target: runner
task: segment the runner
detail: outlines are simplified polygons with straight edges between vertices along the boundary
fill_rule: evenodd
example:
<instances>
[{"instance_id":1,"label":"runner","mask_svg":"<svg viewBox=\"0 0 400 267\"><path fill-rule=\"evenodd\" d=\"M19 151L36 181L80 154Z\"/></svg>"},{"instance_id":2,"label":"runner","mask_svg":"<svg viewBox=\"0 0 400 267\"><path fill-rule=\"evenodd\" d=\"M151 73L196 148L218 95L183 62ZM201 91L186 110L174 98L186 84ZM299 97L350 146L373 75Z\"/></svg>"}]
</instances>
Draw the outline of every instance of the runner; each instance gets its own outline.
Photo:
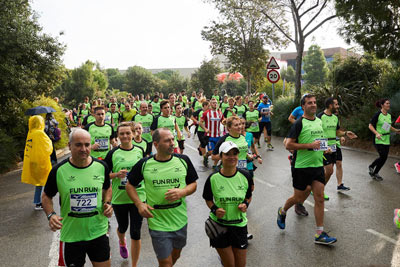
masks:
<instances>
[{"instance_id":1,"label":"runner","mask_svg":"<svg viewBox=\"0 0 400 267\"><path fill-rule=\"evenodd\" d=\"M241 134L246 137L245 138L248 146L248 157L250 158L247 163L247 169L251 175L251 177L254 177L255 166L252 162L256 159L260 165L261 163L262 165L262 159L256 147L255 148L254 138L252 133L247 131L248 128L251 127L251 123L247 122L243 117L241 120L241 126L242 130ZM254 188L252 188L252 191L254 191Z\"/></svg>"},{"instance_id":2,"label":"runner","mask_svg":"<svg viewBox=\"0 0 400 267\"><path fill-rule=\"evenodd\" d=\"M131 249L132 265L133 267L137 266L139 258L141 246L141 227L143 218L140 215L136 207L126 192L127 176L132 166L136 164L144 155L143 149L139 147L133 146L132 141L133 137L132 124L129 122L123 122L117 129L117 136L121 143L118 147L116 147L109 152L106 157L105 160L111 172L109 176L112 180L112 205L118 225L116 232L119 240L120 254L122 258L127 259L129 255L125 234L130 224ZM141 202L146 201L143 182L137 190Z\"/></svg>"},{"instance_id":3,"label":"runner","mask_svg":"<svg viewBox=\"0 0 400 267\"><path fill-rule=\"evenodd\" d=\"M161 109L160 108L159 96L157 95L155 95L152 102L151 101L152 108L152 112L154 116L159 116L160 114Z\"/></svg>"},{"instance_id":4,"label":"runner","mask_svg":"<svg viewBox=\"0 0 400 267\"><path fill-rule=\"evenodd\" d=\"M152 143L146 142L148 141L143 138L142 139L143 133L143 128L141 123L139 122L130 122L133 130L133 135L132 144L139 147L143 149L144 153L144 156L150 156L152 152Z\"/></svg>"},{"instance_id":5,"label":"runner","mask_svg":"<svg viewBox=\"0 0 400 267\"><path fill-rule=\"evenodd\" d=\"M96 121L86 125L84 129L90 133L91 137L91 156L100 159L105 159L107 154L110 149L110 143L114 148L117 144L115 140L115 136L114 131L111 125L104 123L105 111L103 106L99 106L94 108L94 110Z\"/></svg>"},{"instance_id":6,"label":"runner","mask_svg":"<svg viewBox=\"0 0 400 267\"><path fill-rule=\"evenodd\" d=\"M69 148L71 152L71 156L52 168L47 181L42 198L43 207L49 223L50 228L53 232L61 229L60 242L60 253L58 266L84 266L86 255L88 256L94 266L111 266L110 259L110 252L109 239L107 235L108 227L108 220L111 216L113 211L111 204L111 191L109 174L109 170L106 164L102 161L90 156L91 146L91 137L89 133L82 129L76 129L70 134L69 141ZM58 216L53 207L53 197L59 192L61 216Z\"/></svg>"},{"instance_id":7,"label":"runner","mask_svg":"<svg viewBox=\"0 0 400 267\"><path fill-rule=\"evenodd\" d=\"M222 166L221 170L210 175L206 181L203 192L203 196L207 205L210 209L209 218L206 222L206 232L210 239L210 245L216 249L221 259L223 266L231 266L242 267L246 266L246 256L248 244L247 235L247 219L246 212L250 203L252 194L251 190L253 182L250 174L246 171L237 168L239 150L236 144L230 141L225 141L219 148L220 157L222 162ZM222 230L214 234L216 227Z\"/></svg>"},{"instance_id":8,"label":"runner","mask_svg":"<svg viewBox=\"0 0 400 267\"><path fill-rule=\"evenodd\" d=\"M256 109L254 107L254 101L251 100L248 102L249 106L249 110L248 110L243 114L243 118L248 122L250 123L250 125L246 130L246 132L250 132L253 135L254 139L254 143L255 143L259 144L260 130L259 125L259 121L261 117L261 116L260 112Z\"/></svg>"},{"instance_id":9,"label":"runner","mask_svg":"<svg viewBox=\"0 0 400 267\"><path fill-rule=\"evenodd\" d=\"M224 114L226 109L229 107L228 98L228 97L229 96L225 95L224 94L223 101L220 106L222 114Z\"/></svg>"},{"instance_id":10,"label":"runner","mask_svg":"<svg viewBox=\"0 0 400 267\"><path fill-rule=\"evenodd\" d=\"M218 105L219 105L221 101L220 97L218 93L218 89L214 89L214 93L211 98L212 99L216 99Z\"/></svg>"},{"instance_id":11,"label":"runner","mask_svg":"<svg viewBox=\"0 0 400 267\"><path fill-rule=\"evenodd\" d=\"M170 129L171 132L174 133L175 139L175 153L179 153L179 149L177 140L182 138L182 135L176 122L176 121L175 117L170 115L171 113L170 109L169 102L168 100L163 100L160 104L161 111L161 115L157 117L155 117L151 126L150 129L153 136L153 132L158 128L166 128Z\"/></svg>"},{"instance_id":12,"label":"runner","mask_svg":"<svg viewBox=\"0 0 400 267\"><path fill-rule=\"evenodd\" d=\"M191 134L188 127L188 121L186 116L182 115L182 106L180 103L176 103L178 104L175 104L175 109L176 113L175 118L178 126L182 134L183 132L184 128L187 133L189 139ZM183 152L185 148L184 144L185 140L185 135L184 137L183 133L181 139L178 139L178 145L180 150L180 154L183 154Z\"/></svg>"},{"instance_id":13,"label":"runner","mask_svg":"<svg viewBox=\"0 0 400 267\"><path fill-rule=\"evenodd\" d=\"M242 118L244 113L248 110L247 109L245 105L243 105L242 98L241 96L237 96L235 97L236 103L235 107L236 111L236 115L240 118Z\"/></svg>"},{"instance_id":14,"label":"runner","mask_svg":"<svg viewBox=\"0 0 400 267\"><path fill-rule=\"evenodd\" d=\"M208 137L205 133L205 130L201 127L199 125L200 120L202 116L209 108L209 103L210 102L206 101L202 103L202 109L200 109L193 113L192 117L192 121L197 125L196 127L195 134L197 131L197 135L200 143L198 149L199 153L203 158L203 165L208 168L208 158L206 150L206 147L208 143Z\"/></svg>"},{"instance_id":15,"label":"runner","mask_svg":"<svg viewBox=\"0 0 400 267\"><path fill-rule=\"evenodd\" d=\"M325 181L323 163L323 149L326 149L321 140L325 138L322 126L322 121L315 116L317 108L315 95L307 94L301 98L301 105L304 111L304 115L293 124L288 135L286 145L286 149L295 150L294 159L294 164L292 171L294 193L286 202L284 206L278 209L277 225L281 229L285 229L285 225L286 213L291 207L297 203L303 203L308 196L308 191L310 186L314 194L314 199L315 205L314 212L317 228L314 242L318 244L331 244L337 242L336 238L328 236L323 227L324 211L324 203L323 194Z\"/></svg>"},{"instance_id":16,"label":"runner","mask_svg":"<svg viewBox=\"0 0 400 267\"><path fill-rule=\"evenodd\" d=\"M89 115L87 115L83 118L82 125L84 127L90 123L94 122L96 119L94 115L94 107L93 107L88 114Z\"/></svg>"},{"instance_id":17,"label":"runner","mask_svg":"<svg viewBox=\"0 0 400 267\"><path fill-rule=\"evenodd\" d=\"M272 132L271 121L271 117L273 114L271 110L271 105L270 103L267 95L263 95L262 101L258 106L257 108L260 112L262 116L260 124L260 137L263 132L264 134L264 141L267 142L267 150L272 151L274 147L272 146L271 141Z\"/></svg>"},{"instance_id":18,"label":"runner","mask_svg":"<svg viewBox=\"0 0 400 267\"><path fill-rule=\"evenodd\" d=\"M229 98L228 101L228 106L225 110L223 114L226 119L232 116L236 116L237 110L234 105L235 105L235 102L233 98Z\"/></svg>"},{"instance_id":19,"label":"runner","mask_svg":"<svg viewBox=\"0 0 400 267\"><path fill-rule=\"evenodd\" d=\"M173 266L180 256L182 249L186 244L187 234L187 225L188 221L187 216L186 202L185 198L196 191L198 175L190 159L185 155L174 154L174 137L171 131L166 128L159 128L154 131L153 136L154 145L157 151L155 155L141 160L134 166L128 176L128 183L126 187L129 196L133 200L141 215L148 219L149 230L154 250L158 260L159 266ZM144 180L147 203L141 202L135 187L136 187Z\"/></svg>"},{"instance_id":20,"label":"runner","mask_svg":"<svg viewBox=\"0 0 400 267\"><path fill-rule=\"evenodd\" d=\"M132 121L132 118L136 115L137 111L134 107L133 109L133 100L132 103L126 103L125 105L125 109L122 113L121 111L121 121L125 122L128 121Z\"/></svg>"},{"instance_id":21,"label":"runner","mask_svg":"<svg viewBox=\"0 0 400 267\"><path fill-rule=\"evenodd\" d=\"M348 136L350 139L357 138L357 135L350 131L341 131L338 118L335 114L339 109L339 105L337 99L330 97L325 100L325 110L316 116L321 119L324 132L324 136L328 139L328 145L331 149L332 153L328 153L324 154L324 160L323 160L325 176L325 185L329 182L330 178L333 173L333 166L336 162L337 154L336 137ZM341 190L350 190L350 188L343 185L343 183L341 183L336 187ZM329 201L329 198L324 192L324 199Z\"/></svg>"},{"instance_id":22,"label":"runner","mask_svg":"<svg viewBox=\"0 0 400 267\"><path fill-rule=\"evenodd\" d=\"M398 133L400 132L400 129L397 129L391 126L392 122L390 113L388 113L390 109L390 101L385 98L378 100L375 104L380 110L374 114L369 124L369 128L371 132L375 135L374 141L374 145L378 152L379 156L376 160L369 165L369 173L371 177L377 181L382 181L383 179L379 174L380 169L382 168L386 161L389 153L390 141L390 132L392 131Z\"/></svg>"},{"instance_id":23,"label":"runner","mask_svg":"<svg viewBox=\"0 0 400 267\"><path fill-rule=\"evenodd\" d=\"M394 165L395 169L398 174L400 174L400 162L396 162ZM397 127L400 126L400 115L395 122L395 126Z\"/></svg>"},{"instance_id":24,"label":"runner","mask_svg":"<svg viewBox=\"0 0 400 267\"><path fill-rule=\"evenodd\" d=\"M110 111L112 119L112 123L111 124L115 132L117 132L116 131L121 119L121 117L120 113L116 110L117 104L111 104L111 111Z\"/></svg>"},{"instance_id":25,"label":"runner","mask_svg":"<svg viewBox=\"0 0 400 267\"><path fill-rule=\"evenodd\" d=\"M215 161L220 160L219 149L223 142L230 141L236 144L240 152L239 155L238 165L237 168L247 170L247 160L251 160L247 153L248 151L248 146L245 137L241 134L242 130L241 119L237 116L232 116L226 120L226 126L229 133L221 137L214 149L212 153L212 159Z\"/></svg>"},{"instance_id":26,"label":"runner","mask_svg":"<svg viewBox=\"0 0 400 267\"><path fill-rule=\"evenodd\" d=\"M208 138L208 152L202 157L208 157L203 159L204 162L208 162L208 158L213 152L215 146L219 140L222 135L221 128L221 123L224 119L224 118L220 110L216 109L218 104L216 98L211 98L210 103L211 109L209 109L202 114L199 122L199 126L205 130L205 134ZM213 170L216 171L218 170L217 166L218 160L214 160Z\"/></svg>"},{"instance_id":27,"label":"runner","mask_svg":"<svg viewBox=\"0 0 400 267\"><path fill-rule=\"evenodd\" d=\"M140 122L143 128L142 138L145 139L152 147L152 139L151 132L150 128L153 122L154 118L154 116L150 114L148 114L148 105L147 103L143 101L140 105L140 113L135 115L132 120L135 122Z\"/></svg>"}]
</instances>

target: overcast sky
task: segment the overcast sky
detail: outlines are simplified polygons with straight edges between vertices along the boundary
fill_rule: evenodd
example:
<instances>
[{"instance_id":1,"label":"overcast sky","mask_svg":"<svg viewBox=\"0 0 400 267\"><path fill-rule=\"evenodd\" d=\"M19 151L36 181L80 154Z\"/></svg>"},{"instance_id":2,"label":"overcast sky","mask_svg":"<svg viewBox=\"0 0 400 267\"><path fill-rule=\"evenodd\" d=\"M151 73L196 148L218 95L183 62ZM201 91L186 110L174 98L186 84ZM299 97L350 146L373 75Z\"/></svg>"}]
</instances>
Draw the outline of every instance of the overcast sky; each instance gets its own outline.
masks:
<instances>
[{"instance_id":1,"label":"overcast sky","mask_svg":"<svg viewBox=\"0 0 400 267\"><path fill-rule=\"evenodd\" d=\"M43 27L43 31L57 37L62 30L64 34L58 39L68 46L64 56L64 64L69 68L77 67L87 60L98 61L102 67L125 69L130 66L138 65L147 68L175 68L198 67L203 59L211 59L208 42L202 40L200 32L204 26L209 25L210 21L218 17L218 13L209 5L200 0L78 0L33 0L32 7L40 15L39 22ZM324 48L341 46L345 48L349 47L336 35L335 21L314 32L314 42L311 37L306 44L306 50L310 44L315 43ZM295 51L294 45L290 45L285 51Z\"/></svg>"}]
</instances>

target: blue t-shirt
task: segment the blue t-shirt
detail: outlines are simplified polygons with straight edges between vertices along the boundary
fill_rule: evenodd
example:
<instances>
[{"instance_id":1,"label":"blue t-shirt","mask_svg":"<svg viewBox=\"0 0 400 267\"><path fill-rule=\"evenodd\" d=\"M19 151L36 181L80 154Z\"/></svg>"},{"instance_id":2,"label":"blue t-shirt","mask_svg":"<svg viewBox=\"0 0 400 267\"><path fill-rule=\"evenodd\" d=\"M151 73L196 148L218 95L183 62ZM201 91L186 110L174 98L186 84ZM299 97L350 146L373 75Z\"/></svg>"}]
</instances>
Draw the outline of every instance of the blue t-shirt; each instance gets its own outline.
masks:
<instances>
[{"instance_id":1,"label":"blue t-shirt","mask_svg":"<svg viewBox=\"0 0 400 267\"><path fill-rule=\"evenodd\" d=\"M300 107L302 106L300 106L296 107L292 112L291 115L293 115L294 116L296 120L301 117L303 116L304 112L302 108Z\"/></svg>"},{"instance_id":2,"label":"blue t-shirt","mask_svg":"<svg viewBox=\"0 0 400 267\"><path fill-rule=\"evenodd\" d=\"M270 107L271 105L270 103L264 104L262 101L258 106L258 111L263 112L270 111ZM262 122L270 122L270 115L264 116L266 115L262 115L261 123Z\"/></svg>"},{"instance_id":3,"label":"blue t-shirt","mask_svg":"<svg viewBox=\"0 0 400 267\"><path fill-rule=\"evenodd\" d=\"M248 145L248 153L252 154L252 152L251 147L254 141L253 136L253 134L249 132L246 132L246 134L245 138ZM247 162L247 169L249 170L253 170L253 162Z\"/></svg>"}]
</instances>

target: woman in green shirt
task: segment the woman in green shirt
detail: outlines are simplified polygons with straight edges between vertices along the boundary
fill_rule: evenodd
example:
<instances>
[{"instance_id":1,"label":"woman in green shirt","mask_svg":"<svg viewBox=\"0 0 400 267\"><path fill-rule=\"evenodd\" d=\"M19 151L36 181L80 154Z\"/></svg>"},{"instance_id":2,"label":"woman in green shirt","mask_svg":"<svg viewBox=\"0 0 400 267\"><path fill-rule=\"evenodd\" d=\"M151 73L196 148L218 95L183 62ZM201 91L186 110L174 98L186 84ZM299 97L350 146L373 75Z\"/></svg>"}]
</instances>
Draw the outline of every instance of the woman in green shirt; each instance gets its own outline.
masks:
<instances>
[{"instance_id":1,"label":"woman in green shirt","mask_svg":"<svg viewBox=\"0 0 400 267\"><path fill-rule=\"evenodd\" d=\"M377 101L375 105L381 109L376 113L375 113L370 122L369 127L370 131L375 135L374 141L374 145L378 152L379 156L369 167L369 173L372 178L378 181L382 181L383 179L379 174L380 169L382 168L386 161L389 153L390 141L390 132L392 131L398 133L400 132L400 129L397 129L391 126L392 122L391 115L388 113L390 109L390 101L385 98Z\"/></svg>"}]
</instances>

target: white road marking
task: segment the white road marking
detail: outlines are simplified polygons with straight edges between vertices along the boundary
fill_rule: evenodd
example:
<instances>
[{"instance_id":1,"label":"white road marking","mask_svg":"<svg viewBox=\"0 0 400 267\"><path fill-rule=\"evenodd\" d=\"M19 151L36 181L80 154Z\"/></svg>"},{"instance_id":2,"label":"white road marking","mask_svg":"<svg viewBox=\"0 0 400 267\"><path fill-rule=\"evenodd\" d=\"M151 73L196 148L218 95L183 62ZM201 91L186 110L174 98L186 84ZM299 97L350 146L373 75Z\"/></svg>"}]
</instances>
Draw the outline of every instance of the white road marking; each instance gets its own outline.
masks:
<instances>
[{"instance_id":1,"label":"white road marking","mask_svg":"<svg viewBox=\"0 0 400 267\"><path fill-rule=\"evenodd\" d=\"M51 244L49 252L50 263L49 263L48 267L57 267L58 265L59 251L59 247L60 231L57 231L53 233L52 243Z\"/></svg>"},{"instance_id":2,"label":"white road marking","mask_svg":"<svg viewBox=\"0 0 400 267\"><path fill-rule=\"evenodd\" d=\"M314 203L311 202L307 200L306 200L303 202L309 205L309 206L314 207L315 206ZM325 208L324 207L324 211L326 212L329 210Z\"/></svg>"},{"instance_id":3,"label":"white road marking","mask_svg":"<svg viewBox=\"0 0 400 267\"><path fill-rule=\"evenodd\" d=\"M383 239L396 245L397 243L397 241L387 236L372 229L366 229L366 231L381 238L382 239Z\"/></svg>"},{"instance_id":4,"label":"white road marking","mask_svg":"<svg viewBox=\"0 0 400 267\"><path fill-rule=\"evenodd\" d=\"M271 188L277 187L275 185L271 184L260 179L256 179L254 178L255 181L265 185Z\"/></svg>"}]
</instances>

